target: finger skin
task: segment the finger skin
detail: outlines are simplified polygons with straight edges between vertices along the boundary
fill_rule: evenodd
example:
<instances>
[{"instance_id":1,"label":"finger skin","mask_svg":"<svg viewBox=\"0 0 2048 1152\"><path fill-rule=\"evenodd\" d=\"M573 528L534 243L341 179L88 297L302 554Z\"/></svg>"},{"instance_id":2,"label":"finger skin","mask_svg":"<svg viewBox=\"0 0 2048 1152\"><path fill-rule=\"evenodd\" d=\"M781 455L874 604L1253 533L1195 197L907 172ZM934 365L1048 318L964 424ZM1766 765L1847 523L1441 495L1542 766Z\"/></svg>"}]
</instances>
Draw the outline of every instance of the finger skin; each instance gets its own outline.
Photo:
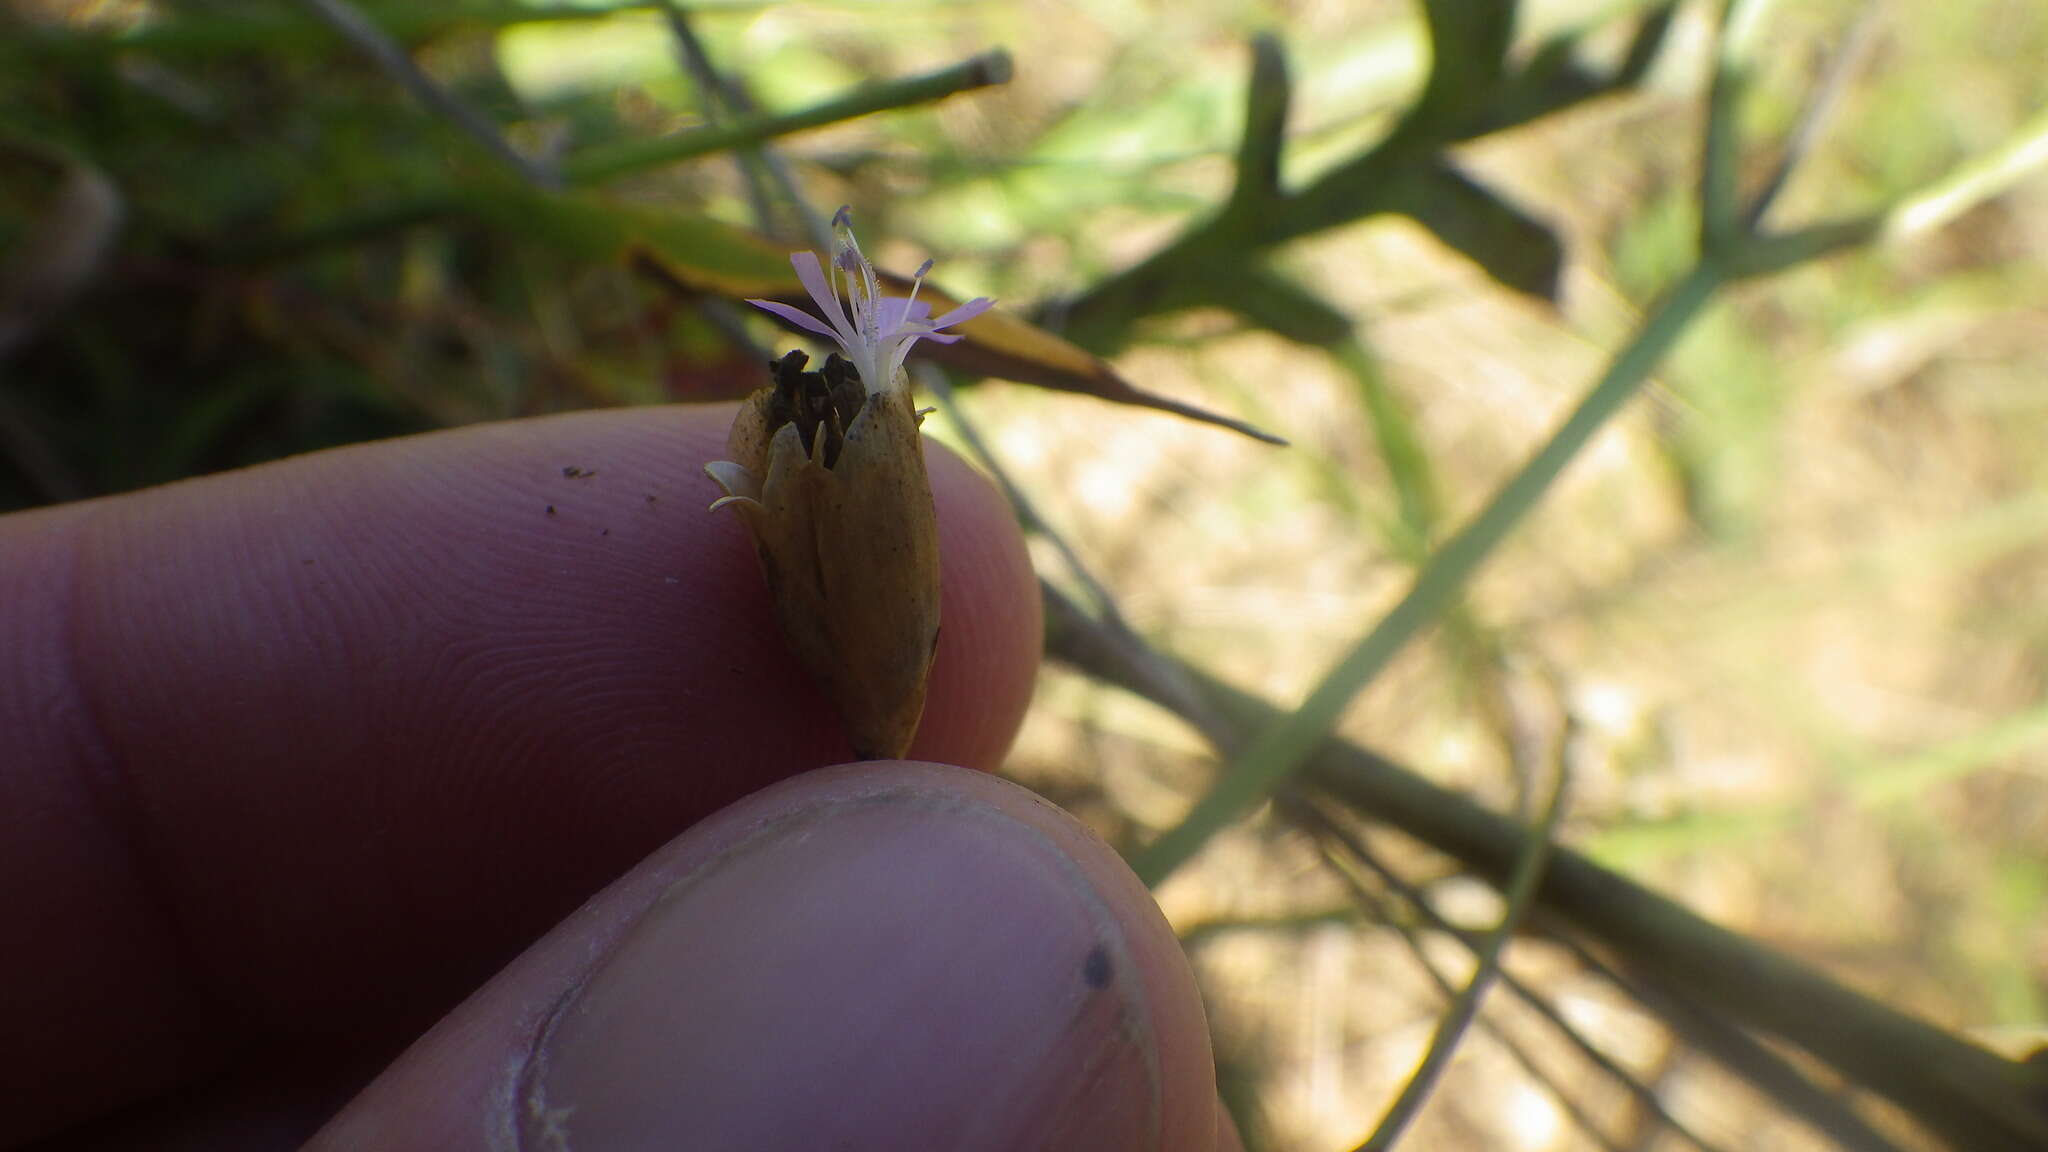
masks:
<instances>
[{"instance_id":1,"label":"finger skin","mask_svg":"<svg viewBox=\"0 0 2048 1152\"><path fill-rule=\"evenodd\" d=\"M758 787L849 754L835 719L782 644L742 525L704 509L719 493L699 467L720 455L731 407L591 412L355 447L137 494L3 519L0 526L0 878L0 924L18 945L0 951L0 1003L13 1041L0 1056L0 1146L218 1069L305 1053L333 1062L385 1059L582 899L687 825ZM937 449L930 456L942 539L944 621L918 753L984 769L998 762L1022 715L1039 651L1036 591L1013 520L987 483Z\"/></svg>"},{"instance_id":2,"label":"finger skin","mask_svg":"<svg viewBox=\"0 0 2048 1152\"><path fill-rule=\"evenodd\" d=\"M438 1025L336 1118L308 1149L492 1150L559 1148L977 1148L1201 1152L1236 1146L1217 1105L1206 1023L1191 971L1159 909L1114 853L1063 812L1003 780L946 766L892 762L824 769L752 796L669 844L577 912ZM631 958L633 976L608 977Z\"/></svg>"}]
</instances>

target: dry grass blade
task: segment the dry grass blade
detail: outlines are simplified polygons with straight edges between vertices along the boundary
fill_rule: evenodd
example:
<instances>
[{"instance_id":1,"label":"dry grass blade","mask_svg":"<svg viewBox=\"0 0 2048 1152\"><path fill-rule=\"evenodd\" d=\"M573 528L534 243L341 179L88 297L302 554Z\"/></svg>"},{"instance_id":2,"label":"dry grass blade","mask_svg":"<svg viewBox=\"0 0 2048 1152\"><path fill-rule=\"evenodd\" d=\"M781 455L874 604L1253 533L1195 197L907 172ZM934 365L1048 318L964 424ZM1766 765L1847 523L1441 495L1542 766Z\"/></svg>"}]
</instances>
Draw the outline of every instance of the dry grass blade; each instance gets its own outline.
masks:
<instances>
[{"instance_id":1,"label":"dry grass blade","mask_svg":"<svg viewBox=\"0 0 2048 1152\"><path fill-rule=\"evenodd\" d=\"M1396 927L1436 984L1449 995L1449 986L1429 962L1414 930L1398 917L1384 914L1385 905L1352 874L1351 866L1361 867L1372 873L1433 929L1446 935L1477 954L1480 937L1451 923L1425 894L1386 864L1364 839L1306 801L1294 800L1288 806L1289 817L1300 820L1324 841L1324 854L1348 889L1362 901L1374 901L1384 911L1380 919ZM1588 1060L1630 1093L1650 1118L1704 1152L1722 1151L1672 1114L1655 1092L1572 1026L1554 1006L1504 967L1499 975L1505 987ZM1553 1087L1552 1093L1569 1108L1569 1095Z\"/></svg>"},{"instance_id":2,"label":"dry grass blade","mask_svg":"<svg viewBox=\"0 0 2048 1152\"><path fill-rule=\"evenodd\" d=\"M1419 932L1353 873L1361 867L1373 873L1426 924L1478 953L1479 938L1449 923L1420 891L1392 870L1358 836L1309 803L1296 799L1285 802L1284 812L1318 838L1326 861L1360 906L1395 930L1426 977L1447 998L1455 994L1452 984L1429 957ZM1670 1113L1655 1091L1621 1066L1569 1024L1549 1002L1503 967L1498 975L1503 985L1592 1063L1631 1094L1653 1122L1669 1129L1701 1152L1722 1151ZM1623 1146L1577 1102L1572 1093L1504 1027L1491 1024L1482 1016L1478 1021L1532 1079L1543 1086L1580 1128L1604 1147L1617 1150Z\"/></svg>"},{"instance_id":3,"label":"dry grass blade","mask_svg":"<svg viewBox=\"0 0 2048 1152\"><path fill-rule=\"evenodd\" d=\"M1865 62L1875 42L1876 16L1881 6L1869 5L1856 12L1839 48L1830 57L1771 170L1743 213L1744 228L1752 232L1759 229L1794 171L1810 151L1849 88L1851 79Z\"/></svg>"},{"instance_id":4,"label":"dry grass blade","mask_svg":"<svg viewBox=\"0 0 2048 1152\"><path fill-rule=\"evenodd\" d=\"M1563 811L1570 773L1565 756L1557 757L1551 789L1542 814L1530 830L1503 893L1507 903L1496 926L1480 941L1475 950L1477 964L1465 987L1457 993L1444 1014L1424 1058L1373 1134L1359 1148L1359 1152L1388 1152L1417 1114L1449 1061L1462 1035L1475 1017L1484 996L1499 973L1503 950L1531 909L1543 873L1551 853L1551 836Z\"/></svg>"},{"instance_id":5,"label":"dry grass blade","mask_svg":"<svg viewBox=\"0 0 2048 1152\"><path fill-rule=\"evenodd\" d=\"M1706 1054L1850 1152L1902 1152L1899 1146L1873 1128L1842 1093L1826 1089L1800 1071L1795 1065L1716 1013L1651 978L1618 971L1569 934L1553 937L1585 968L1663 1018L1690 1045Z\"/></svg>"},{"instance_id":6,"label":"dry grass blade","mask_svg":"<svg viewBox=\"0 0 2048 1152\"><path fill-rule=\"evenodd\" d=\"M1401 600L1330 669L1298 708L1267 725L1181 823L1160 836L1133 864L1141 878L1154 885L1187 861L1218 831L1244 814L1299 769L1333 730L1357 694L1425 627L1435 622L1493 550L1531 511L1568 464L1607 420L1648 380L1650 373L1721 283L1714 269L1703 264L1673 288L1549 440L1500 488L1486 506L1432 555Z\"/></svg>"},{"instance_id":7,"label":"dry grass blade","mask_svg":"<svg viewBox=\"0 0 2048 1152\"><path fill-rule=\"evenodd\" d=\"M562 186L562 176L553 167L526 156L516 150L487 116L428 75L397 42L384 33L376 24L346 0L300 0L304 5L412 93L422 104L451 121L536 187L554 189Z\"/></svg>"},{"instance_id":8,"label":"dry grass blade","mask_svg":"<svg viewBox=\"0 0 2048 1152\"><path fill-rule=\"evenodd\" d=\"M1086 589L1101 616L1097 626L1128 660L1147 666L1148 679L1177 702L1175 708L1189 712L1201 711L1202 705L1192 686L1172 663L1158 656L1126 621L1111 590L1096 578L1067 539L1039 513L1027 494L1017 485L963 410L944 371L929 365L916 365L916 379L943 409L972 453L1000 487L1025 528L1041 535L1052 544L1071 574Z\"/></svg>"},{"instance_id":9,"label":"dry grass blade","mask_svg":"<svg viewBox=\"0 0 2048 1152\"><path fill-rule=\"evenodd\" d=\"M1813 968L1726 929L1570 850L1558 850L1536 895L1543 909L1672 988L1713 1004L1728 1021L1775 1034L1806 1049L1858 1083L1885 1095L1961 1148L2048 1148L2048 1118L2034 1102L2041 1090L2038 1074L1920 1019L1838 984ZM1366 818L1392 826L1457 860L1479 875L1502 883L1524 853L1522 826L1367 749L1333 738L1314 748L1305 776L1317 793ZM1141 666L1128 662L1117 646L1095 638L1084 613L1052 589L1046 589L1047 653L1171 708ZM1210 706L1195 722L1227 756L1243 750L1255 732L1283 715L1271 705L1183 663L1180 667Z\"/></svg>"}]
</instances>

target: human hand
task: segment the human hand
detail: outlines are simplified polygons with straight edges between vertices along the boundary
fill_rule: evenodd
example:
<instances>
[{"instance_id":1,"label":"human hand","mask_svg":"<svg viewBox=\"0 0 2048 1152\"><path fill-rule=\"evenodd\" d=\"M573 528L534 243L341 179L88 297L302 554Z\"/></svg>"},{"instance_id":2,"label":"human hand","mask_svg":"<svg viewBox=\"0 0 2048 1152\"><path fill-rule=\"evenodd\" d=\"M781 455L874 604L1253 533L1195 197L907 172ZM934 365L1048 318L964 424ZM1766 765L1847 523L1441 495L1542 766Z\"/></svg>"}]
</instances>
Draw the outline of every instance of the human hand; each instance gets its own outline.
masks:
<instances>
[{"instance_id":1,"label":"human hand","mask_svg":"<svg viewBox=\"0 0 2048 1152\"><path fill-rule=\"evenodd\" d=\"M138 494L0 518L0 909L11 943L0 951L0 1146L272 1148L298 1144L330 1149L927 1148L1233 1148L1215 1099L1205 1024L1190 973L1162 916L1113 853L1052 806L987 774L931 764L876 763L788 777L847 756L836 719L783 646L742 527L702 510L717 491L697 470L721 446L730 408L594 412L351 448ZM936 449L931 461L943 548L944 624L916 756L992 769L1021 719L1038 655L1037 591L1008 510L974 473Z\"/></svg>"}]
</instances>

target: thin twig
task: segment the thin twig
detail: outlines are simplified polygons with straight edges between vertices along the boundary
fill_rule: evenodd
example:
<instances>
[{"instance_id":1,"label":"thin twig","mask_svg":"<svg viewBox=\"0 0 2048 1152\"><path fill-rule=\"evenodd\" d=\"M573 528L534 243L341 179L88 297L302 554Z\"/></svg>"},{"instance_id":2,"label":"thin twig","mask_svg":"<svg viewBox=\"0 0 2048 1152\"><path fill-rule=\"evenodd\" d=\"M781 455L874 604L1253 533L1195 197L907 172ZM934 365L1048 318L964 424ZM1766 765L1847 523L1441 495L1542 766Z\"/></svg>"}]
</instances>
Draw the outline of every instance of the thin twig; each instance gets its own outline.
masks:
<instances>
[{"instance_id":1,"label":"thin twig","mask_svg":"<svg viewBox=\"0 0 2048 1152\"><path fill-rule=\"evenodd\" d=\"M1650 1117L1704 1152L1721 1151L1672 1114L1654 1091L1576 1029L1552 1004L1505 968L1501 974L1502 983L1582 1055L1632 1095ZM1296 799L1289 806L1289 816L1309 818L1314 830L1329 837L1346 851L1348 859L1372 872L1428 925L1476 953L1478 934L1451 923L1421 889L1396 872L1362 839L1312 804ZM1340 868L1337 875L1357 892L1362 888ZM1405 932L1406 926L1390 920Z\"/></svg>"},{"instance_id":2,"label":"thin twig","mask_svg":"<svg viewBox=\"0 0 2048 1152\"><path fill-rule=\"evenodd\" d=\"M1743 231L1738 196L1740 155L1739 110L1749 82L1748 46L1765 0L1722 0L1699 164L1700 250L1703 255L1728 248Z\"/></svg>"},{"instance_id":3,"label":"thin twig","mask_svg":"<svg viewBox=\"0 0 2048 1152\"><path fill-rule=\"evenodd\" d=\"M791 207L812 247L820 251L829 250L834 242L828 215L816 210L805 197L788 162L770 141L764 140L745 147L745 153L758 161L769 182ZM685 9L671 0L663 0L664 7L671 13L672 27L677 30L686 58L698 60L707 77L714 83L728 108L738 116L749 117L760 115L760 106L740 77L716 69L688 21ZM762 227L773 234L764 218Z\"/></svg>"},{"instance_id":4,"label":"thin twig","mask_svg":"<svg viewBox=\"0 0 2048 1152\"><path fill-rule=\"evenodd\" d=\"M1890 240L1906 239L1945 225L1967 211L2000 194L2048 164L2048 107L2042 108L1996 149L1965 161L1951 173L1904 198L1884 214L1883 239Z\"/></svg>"},{"instance_id":5,"label":"thin twig","mask_svg":"<svg viewBox=\"0 0 2048 1152\"><path fill-rule=\"evenodd\" d=\"M633 140L593 149L572 157L565 166L565 175L571 184L592 184L671 163L760 142L769 138L895 108L930 102L958 93L1007 82L1012 73L1012 63L1006 52L998 50L979 54L957 64L917 76L866 85L789 116L742 118L719 127L703 129L675 136Z\"/></svg>"},{"instance_id":6,"label":"thin twig","mask_svg":"<svg viewBox=\"0 0 2048 1152\"><path fill-rule=\"evenodd\" d=\"M1215 748L1226 751L1242 746L1242 735L1226 721L1216 708L1200 701L1206 699L1192 683L1189 668L1147 646L1133 647L1131 634L1102 623L1041 577L1039 584L1044 610L1047 654L1097 679L1130 690L1174 713L1204 735ZM1193 692L1196 703L1185 703L1182 698Z\"/></svg>"},{"instance_id":7,"label":"thin twig","mask_svg":"<svg viewBox=\"0 0 2048 1152\"><path fill-rule=\"evenodd\" d=\"M1849 1152L1903 1152L1896 1143L1879 1133L1843 1099L1819 1086L1792 1063L1689 996L1667 986L1650 973L1619 971L1569 933L1552 937L1581 965L1661 1017L1690 1044L1771 1098Z\"/></svg>"},{"instance_id":8,"label":"thin twig","mask_svg":"<svg viewBox=\"0 0 2048 1152\"><path fill-rule=\"evenodd\" d=\"M700 96L707 123L718 124L727 111L744 116L752 111L750 104L735 97L735 86L714 66L682 7L673 0L660 0L657 4L677 50L676 55L685 74L690 77ZM765 234L775 234L773 217L768 197L767 178L762 170L766 167L763 145L749 144L735 149L735 165L741 177L750 211L758 229Z\"/></svg>"},{"instance_id":9,"label":"thin twig","mask_svg":"<svg viewBox=\"0 0 2048 1152\"><path fill-rule=\"evenodd\" d=\"M2019 1065L1874 998L1860 994L1803 963L1717 924L1577 853L1561 850L1546 873L1541 894L1543 910L1692 998L1711 1001L1729 1020L1797 1044L1857 1082L1890 1098L1960 1148L2048 1148L2048 1121L2031 1101L2039 1089ZM1364 747L1333 737L1316 748L1305 779L1341 806L1414 837L1496 883L1509 872L1527 836L1524 827ZM1148 680L1144 665L1129 659L1058 592L1040 584L1046 596L1047 653L1171 708L1170 697ZM1280 709L1191 665L1179 664L1211 707L1187 718L1227 756L1240 755L1255 733L1284 716Z\"/></svg>"},{"instance_id":10,"label":"thin twig","mask_svg":"<svg viewBox=\"0 0 2048 1152\"><path fill-rule=\"evenodd\" d=\"M1742 216L1745 231L1758 231L1792 174L1810 152L1875 43L1876 16L1883 6L1874 3L1861 6L1852 18L1839 47L1831 54L1821 77L1805 103L1773 167Z\"/></svg>"},{"instance_id":11,"label":"thin twig","mask_svg":"<svg viewBox=\"0 0 2048 1152\"><path fill-rule=\"evenodd\" d=\"M675 163L891 109L934 101L950 95L1007 81L1012 67L1007 54L995 50L930 73L860 86L830 100L784 115L744 117L719 126L675 135L596 146L569 156L562 166L563 178L571 185L595 184ZM347 243L462 212L472 201L473 191L458 187L442 187L404 198L375 204L286 238L257 241L238 251L245 258L279 258L330 245Z\"/></svg>"},{"instance_id":12,"label":"thin twig","mask_svg":"<svg viewBox=\"0 0 2048 1152\"><path fill-rule=\"evenodd\" d=\"M1176 930L1176 934L1184 950L1192 952L1213 939L1233 933L1281 934L1304 933L1331 926L1356 927L1361 923L1362 914L1358 905L1346 903L1322 910L1275 916L1219 916L1200 920Z\"/></svg>"},{"instance_id":13,"label":"thin twig","mask_svg":"<svg viewBox=\"0 0 2048 1152\"><path fill-rule=\"evenodd\" d=\"M1132 862L1141 878L1154 885L1188 860L1216 831L1248 810L1298 768L1326 740L1359 692L1459 595L1466 581L1533 507L1593 434L1639 390L1658 362L1722 282L1716 267L1703 263L1677 284L1648 316L1634 340L1617 354L1603 375L1551 437L1498 491L1480 512L1436 551L1397 604L1330 669L1300 706L1268 726L1179 824L1162 835Z\"/></svg>"},{"instance_id":14,"label":"thin twig","mask_svg":"<svg viewBox=\"0 0 2048 1152\"><path fill-rule=\"evenodd\" d=\"M1443 997L1449 999L1456 993L1453 985L1430 958L1418 931L1395 913L1389 901L1360 882L1331 841L1349 835L1329 817L1306 804L1290 805L1287 813L1324 841L1320 846L1326 863L1362 909L1395 931L1417 965ZM1526 1075L1546 1089L1557 1104L1587 1135L1610 1152L1624 1152L1622 1145L1586 1112L1563 1086L1506 1027L1482 1015L1475 1023L1511 1056ZM1501 973L1503 985L1513 989L1521 987L1504 968Z\"/></svg>"},{"instance_id":15,"label":"thin twig","mask_svg":"<svg viewBox=\"0 0 2048 1152\"><path fill-rule=\"evenodd\" d=\"M307 7L432 110L445 117L518 172L528 182L541 189L558 190L563 183L560 171L519 153L490 118L428 75L397 42L347 0L300 0Z\"/></svg>"},{"instance_id":16,"label":"thin twig","mask_svg":"<svg viewBox=\"0 0 2048 1152\"><path fill-rule=\"evenodd\" d=\"M1131 658L1148 666L1147 677L1175 700L1174 712L1184 716L1207 711L1189 679L1172 663L1161 658L1128 623L1109 588L1099 581L1069 542L1038 511L1024 490L1015 483L960 406L945 371L929 362L912 366L919 383L932 395L959 432L970 452L989 472L1026 528L1038 532L1054 547L1072 576L1084 587L1098 610L1100 626L1108 631L1114 643Z\"/></svg>"},{"instance_id":17,"label":"thin twig","mask_svg":"<svg viewBox=\"0 0 2048 1152\"><path fill-rule=\"evenodd\" d=\"M1557 757L1551 790L1542 815L1532 828L1503 893L1506 904L1498 923L1475 949L1476 967L1464 989L1453 1000L1443 1016L1422 1061L1372 1135L1359 1148L1358 1152L1387 1152L1420 1111L1500 969L1503 950L1532 906L1551 853L1551 834L1563 812L1570 774L1567 758Z\"/></svg>"},{"instance_id":18,"label":"thin twig","mask_svg":"<svg viewBox=\"0 0 2048 1152\"><path fill-rule=\"evenodd\" d=\"M748 203L757 229L765 235L777 234L767 186L772 184L790 205L820 249L830 248L829 231L804 199L791 173L767 140L738 145L736 163L746 188ZM660 0L656 5L663 13L682 68L696 86L705 105L707 123L716 126L728 112L744 117L755 114L756 106L740 84L717 69L692 26L684 8L672 0ZM690 292L700 313L725 339L757 361L770 359L752 338L733 305L720 297Z\"/></svg>"}]
</instances>

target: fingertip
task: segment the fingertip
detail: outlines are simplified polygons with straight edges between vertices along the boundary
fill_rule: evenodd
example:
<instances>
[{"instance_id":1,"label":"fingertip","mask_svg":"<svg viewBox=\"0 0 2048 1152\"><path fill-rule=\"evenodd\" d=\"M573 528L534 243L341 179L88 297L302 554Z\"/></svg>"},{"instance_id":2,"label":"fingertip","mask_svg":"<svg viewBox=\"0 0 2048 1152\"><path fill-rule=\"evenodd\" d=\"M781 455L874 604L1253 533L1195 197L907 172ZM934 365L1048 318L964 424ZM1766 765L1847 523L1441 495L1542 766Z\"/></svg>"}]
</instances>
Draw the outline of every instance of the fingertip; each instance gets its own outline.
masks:
<instances>
[{"instance_id":1,"label":"fingertip","mask_svg":"<svg viewBox=\"0 0 2048 1152\"><path fill-rule=\"evenodd\" d=\"M836 720L783 645L744 527L705 509L719 493L700 466L722 455L732 406L585 412L358 446L4 522L0 587L29 590L0 606L0 635L35 634L13 654L37 722L18 732L9 792L61 785L76 811L54 821L41 801L0 805L8 860L40 883L0 907L0 924L45 924L0 964L0 977L29 988L97 969L127 976L19 1041L59 1078L93 1087L71 1110L113 1107L193 1072L164 1054L191 1051L194 1016L236 1033L201 1037L207 1049L352 1047L336 1061L394 1047L580 900L680 829L749 791L848 754ZM999 764L1027 703L1039 653L1037 592L1014 520L989 485L948 452L932 451L945 614L919 753L986 769ZM131 1052L152 1052L145 1068L119 1064Z\"/></svg>"},{"instance_id":2,"label":"fingertip","mask_svg":"<svg viewBox=\"0 0 2048 1152\"><path fill-rule=\"evenodd\" d=\"M1207 1035L1192 977L1162 916L1113 854L1063 813L1011 784L956 768L892 762L816 772L743 801L670 845L531 950L360 1097L315 1147L344 1147L367 1131L383 1134L386 1148L425 1147L397 1135L426 1131L442 1147L486 1147L491 1132L515 1132L524 1147L666 1148L685 1135L702 1146L1014 1149L1208 1149L1220 1138Z\"/></svg>"},{"instance_id":3,"label":"fingertip","mask_svg":"<svg viewBox=\"0 0 2048 1152\"><path fill-rule=\"evenodd\" d=\"M924 718L909 752L919 759L991 770L999 767L1022 721L1034 688L1043 642L1042 597L1014 512L993 483L946 447L928 440L928 460L941 535L942 603L940 633Z\"/></svg>"}]
</instances>

